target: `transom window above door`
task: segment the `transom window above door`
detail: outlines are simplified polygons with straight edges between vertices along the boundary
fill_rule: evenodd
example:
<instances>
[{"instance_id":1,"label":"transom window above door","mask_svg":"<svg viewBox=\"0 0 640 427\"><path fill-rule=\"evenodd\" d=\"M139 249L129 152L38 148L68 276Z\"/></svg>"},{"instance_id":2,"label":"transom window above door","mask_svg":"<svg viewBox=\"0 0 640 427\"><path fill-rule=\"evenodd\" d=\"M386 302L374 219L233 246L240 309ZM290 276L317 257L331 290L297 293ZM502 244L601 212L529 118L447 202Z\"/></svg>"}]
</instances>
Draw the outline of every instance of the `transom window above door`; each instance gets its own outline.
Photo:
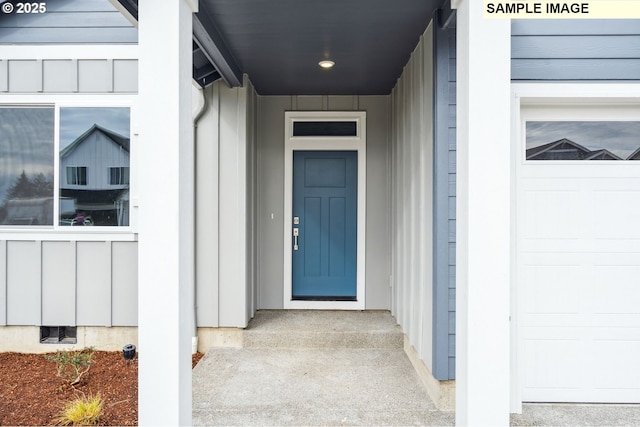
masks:
<instances>
[{"instance_id":1,"label":"transom window above door","mask_svg":"<svg viewBox=\"0 0 640 427\"><path fill-rule=\"evenodd\" d=\"M357 121L293 121L293 128L292 137L354 137L358 136L358 130Z\"/></svg>"}]
</instances>

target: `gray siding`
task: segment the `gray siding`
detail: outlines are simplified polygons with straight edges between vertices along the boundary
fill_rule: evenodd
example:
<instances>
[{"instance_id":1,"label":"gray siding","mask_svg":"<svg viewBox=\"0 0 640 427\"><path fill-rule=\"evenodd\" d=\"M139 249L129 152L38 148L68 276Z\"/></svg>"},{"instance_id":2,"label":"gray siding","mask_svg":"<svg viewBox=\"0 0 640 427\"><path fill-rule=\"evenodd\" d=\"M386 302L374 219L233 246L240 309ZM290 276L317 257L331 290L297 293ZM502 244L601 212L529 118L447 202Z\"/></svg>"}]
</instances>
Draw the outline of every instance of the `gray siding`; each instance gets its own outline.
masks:
<instances>
[{"instance_id":1,"label":"gray siding","mask_svg":"<svg viewBox=\"0 0 640 427\"><path fill-rule=\"evenodd\" d=\"M366 290L365 303L367 309L390 309L389 274L389 235L388 226L389 210L388 153L389 119L390 115L389 96L265 96L259 97L258 136L258 241L258 307L262 309L279 309L283 308L284 252L283 246L284 188L284 111L367 111L367 212L366 235Z\"/></svg>"},{"instance_id":2,"label":"gray siding","mask_svg":"<svg viewBox=\"0 0 640 427\"><path fill-rule=\"evenodd\" d=\"M6 268L7 274L7 325L41 325L41 280L42 276L41 269L41 242L19 241L8 241L7 246Z\"/></svg>"},{"instance_id":3,"label":"gray siding","mask_svg":"<svg viewBox=\"0 0 640 427\"><path fill-rule=\"evenodd\" d=\"M61 58L41 60L37 59L22 60L4 59L0 60L0 92L21 93L115 93L136 93L138 89L138 61L134 59L86 59L82 60Z\"/></svg>"},{"instance_id":4,"label":"gray siding","mask_svg":"<svg viewBox=\"0 0 640 427\"><path fill-rule=\"evenodd\" d=\"M247 119L246 126L247 153L246 158L247 163L246 168L247 191L246 192L246 246L247 253L246 270L246 293L247 297L246 312L246 319L252 319L258 306L257 299L257 276L258 250L257 243L258 235L257 202L258 198L257 165L257 128L258 106L258 95L250 81L246 78L243 86L247 87L246 110Z\"/></svg>"},{"instance_id":5,"label":"gray siding","mask_svg":"<svg viewBox=\"0 0 640 427\"><path fill-rule=\"evenodd\" d=\"M138 268L138 257L137 244L129 242L111 242L111 253L112 267L111 278L112 320L111 322L112 326L126 326L137 325L137 318L138 296L137 288Z\"/></svg>"},{"instance_id":6,"label":"gray siding","mask_svg":"<svg viewBox=\"0 0 640 427\"><path fill-rule=\"evenodd\" d=\"M435 77L434 146L435 153L434 160L434 239L434 318L433 375L440 380L455 379L455 285L455 244L456 234L455 211L456 137L456 124L455 117L456 99L456 55L455 28L447 29L440 28L439 21L434 32Z\"/></svg>"},{"instance_id":7,"label":"gray siding","mask_svg":"<svg viewBox=\"0 0 640 427\"><path fill-rule=\"evenodd\" d=\"M77 323L84 326L109 326L111 318L111 285L112 281L111 270L110 243L104 242L77 242L77 249L76 285L77 299Z\"/></svg>"},{"instance_id":8,"label":"gray siding","mask_svg":"<svg viewBox=\"0 0 640 427\"><path fill-rule=\"evenodd\" d=\"M512 81L576 80L605 80L609 81L630 80L640 80L640 20L512 20Z\"/></svg>"},{"instance_id":9,"label":"gray siding","mask_svg":"<svg viewBox=\"0 0 640 427\"><path fill-rule=\"evenodd\" d=\"M137 29L107 0L57 0L46 2L46 13L38 14L21 14L13 13L9 15L4 14L0 20L0 44L78 44L137 43Z\"/></svg>"},{"instance_id":10,"label":"gray siding","mask_svg":"<svg viewBox=\"0 0 640 427\"><path fill-rule=\"evenodd\" d=\"M255 313L257 302L257 219L255 215L257 204L256 189L258 185L255 167L257 160L256 137L258 104L258 97L251 83L245 76L243 87L230 88L221 80L204 89L208 107L198 123L196 134L196 270L196 314L198 327L237 327L244 328Z\"/></svg>"},{"instance_id":11,"label":"gray siding","mask_svg":"<svg viewBox=\"0 0 640 427\"><path fill-rule=\"evenodd\" d=\"M42 325L76 325L76 318L75 302L76 298L75 274L76 245L72 242L47 242L42 245Z\"/></svg>"},{"instance_id":12,"label":"gray siding","mask_svg":"<svg viewBox=\"0 0 640 427\"><path fill-rule=\"evenodd\" d=\"M100 326L137 326L137 242L19 241L0 241L0 325L27 326L31 325Z\"/></svg>"}]
</instances>

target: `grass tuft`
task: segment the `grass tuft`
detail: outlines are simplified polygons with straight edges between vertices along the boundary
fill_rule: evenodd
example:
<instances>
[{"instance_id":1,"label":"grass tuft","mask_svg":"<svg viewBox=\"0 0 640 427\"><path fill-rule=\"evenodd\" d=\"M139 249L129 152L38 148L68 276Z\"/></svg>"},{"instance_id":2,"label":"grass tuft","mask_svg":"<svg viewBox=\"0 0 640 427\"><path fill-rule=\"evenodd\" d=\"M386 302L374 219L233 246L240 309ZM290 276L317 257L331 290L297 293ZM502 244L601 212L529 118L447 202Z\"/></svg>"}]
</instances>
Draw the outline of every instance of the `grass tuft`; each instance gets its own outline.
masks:
<instances>
[{"instance_id":1,"label":"grass tuft","mask_svg":"<svg viewBox=\"0 0 640 427\"><path fill-rule=\"evenodd\" d=\"M99 394L92 396L85 396L77 398L66 404L63 410L55 420L58 425L73 426L93 426L97 425L103 413L104 402Z\"/></svg>"}]
</instances>

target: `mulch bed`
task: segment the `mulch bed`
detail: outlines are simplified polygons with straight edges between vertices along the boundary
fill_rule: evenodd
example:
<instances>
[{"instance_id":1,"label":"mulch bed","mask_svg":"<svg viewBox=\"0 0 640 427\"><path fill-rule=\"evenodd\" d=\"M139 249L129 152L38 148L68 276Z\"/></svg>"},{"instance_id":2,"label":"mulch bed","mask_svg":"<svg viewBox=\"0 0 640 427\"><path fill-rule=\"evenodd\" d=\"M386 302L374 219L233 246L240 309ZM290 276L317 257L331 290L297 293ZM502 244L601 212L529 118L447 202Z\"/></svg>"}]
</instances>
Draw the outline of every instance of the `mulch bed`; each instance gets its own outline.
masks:
<instances>
[{"instance_id":1,"label":"mulch bed","mask_svg":"<svg viewBox=\"0 0 640 427\"><path fill-rule=\"evenodd\" d=\"M55 420L66 403L80 396L100 394L105 402L104 414L99 425L124 426L133 426L138 424L137 391L138 359L124 360L121 352L112 352L96 351L93 356L93 362L88 372L82 376L80 383L72 387L63 379L57 376L55 363L47 360L40 354L0 353L0 425L27 425L31 426L46 425L55 425ZM191 359L194 367L203 355L199 352Z\"/></svg>"}]
</instances>

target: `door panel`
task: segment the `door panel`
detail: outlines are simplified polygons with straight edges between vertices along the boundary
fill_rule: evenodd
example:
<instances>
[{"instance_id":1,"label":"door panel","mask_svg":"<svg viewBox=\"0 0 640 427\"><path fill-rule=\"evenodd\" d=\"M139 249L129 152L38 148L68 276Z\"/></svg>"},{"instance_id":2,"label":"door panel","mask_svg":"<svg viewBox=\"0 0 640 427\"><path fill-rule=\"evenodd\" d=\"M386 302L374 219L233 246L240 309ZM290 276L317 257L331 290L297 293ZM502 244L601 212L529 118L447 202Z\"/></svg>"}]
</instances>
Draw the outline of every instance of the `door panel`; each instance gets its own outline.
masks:
<instances>
[{"instance_id":1,"label":"door panel","mask_svg":"<svg viewBox=\"0 0 640 427\"><path fill-rule=\"evenodd\" d=\"M629 173L630 168L607 168L600 164L561 165L551 164L546 165L525 163L519 167L518 236L518 293L520 301L519 326L522 353L519 357L523 367L523 400L531 402L575 402L640 403L640 370L637 362L640 358L640 289L638 278L640 274L640 243L637 220L640 209L640 177L622 176Z\"/></svg>"},{"instance_id":2,"label":"door panel","mask_svg":"<svg viewBox=\"0 0 640 427\"><path fill-rule=\"evenodd\" d=\"M297 250L295 246L295 237L292 237L292 299L297 300L356 300L357 254L357 151L294 151L293 160L293 217L298 219L299 223L291 226L298 229Z\"/></svg>"}]
</instances>

